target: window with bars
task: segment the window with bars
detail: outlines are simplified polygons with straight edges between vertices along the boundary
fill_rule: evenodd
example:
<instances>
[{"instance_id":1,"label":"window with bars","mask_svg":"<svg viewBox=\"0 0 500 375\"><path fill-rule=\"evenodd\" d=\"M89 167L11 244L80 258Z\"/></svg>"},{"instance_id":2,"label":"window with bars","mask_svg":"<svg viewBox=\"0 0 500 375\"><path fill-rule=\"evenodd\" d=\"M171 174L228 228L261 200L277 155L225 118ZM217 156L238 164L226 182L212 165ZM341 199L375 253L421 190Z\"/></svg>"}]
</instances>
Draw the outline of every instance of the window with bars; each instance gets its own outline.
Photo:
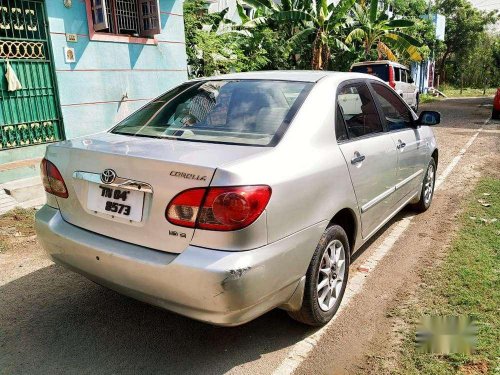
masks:
<instances>
[{"instance_id":1,"label":"window with bars","mask_svg":"<svg viewBox=\"0 0 500 375\"><path fill-rule=\"evenodd\" d=\"M93 25L95 31L103 32L120 35L126 35L140 37L152 37L156 34L160 34L160 10L158 0L91 0Z\"/></svg>"}]
</instances>

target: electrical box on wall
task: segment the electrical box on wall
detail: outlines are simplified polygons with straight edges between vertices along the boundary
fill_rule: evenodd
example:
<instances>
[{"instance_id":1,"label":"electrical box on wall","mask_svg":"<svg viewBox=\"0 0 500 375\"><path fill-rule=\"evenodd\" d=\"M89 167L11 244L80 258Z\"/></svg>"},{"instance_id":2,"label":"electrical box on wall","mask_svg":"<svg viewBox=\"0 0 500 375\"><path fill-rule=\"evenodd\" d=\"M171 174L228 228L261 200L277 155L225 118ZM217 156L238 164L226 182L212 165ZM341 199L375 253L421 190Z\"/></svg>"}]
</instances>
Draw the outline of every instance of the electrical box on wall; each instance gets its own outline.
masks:
<instances>
[{"instance_id":1,"label":"electrical box on wall","mask_svg":"<svg viewBox=\"0 0 500 375\"><path fill-rule=\"evenodd\" d=\"M66 41L69 42L74 43L78 42L78 38L77 34L72 34L66 33Z\"/></svg>"}]
</instances>

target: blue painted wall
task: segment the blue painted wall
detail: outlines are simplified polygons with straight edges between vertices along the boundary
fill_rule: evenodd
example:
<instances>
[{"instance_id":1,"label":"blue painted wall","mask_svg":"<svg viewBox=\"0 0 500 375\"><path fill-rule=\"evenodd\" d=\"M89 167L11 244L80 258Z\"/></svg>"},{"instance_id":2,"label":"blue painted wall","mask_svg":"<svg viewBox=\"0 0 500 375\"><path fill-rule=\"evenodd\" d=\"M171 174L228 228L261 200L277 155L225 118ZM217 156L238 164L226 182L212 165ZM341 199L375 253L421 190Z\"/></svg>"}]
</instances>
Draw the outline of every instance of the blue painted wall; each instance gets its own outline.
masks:
<instances>
[{"instance_id":1,"label":"blue painted wall","mask_svg":"<svg viewBox=\"0 0 500 375\"><path fill-rule=\"evenodd\" d=\"M57 81L66 137L68 139L106 130L151 99L187 79L187 60L184 41L183 7L182 0L160 0L162 34L157 35L158 45L150 45L97 41L90 41L85 0L74 0L71 8L65 8L62 0L46 0L46 5ZM43 156L45 147L34 146L0 152L0 164L25 159ZM18 171L0 172L0 183L16 178L30 177L38 172L32 168L25 168ZM76 62L69 64L65 63L63 50L65 46L75 48ZM70 43L66 41L65 33L79 34L77 43ZM122 102L123 95L128 96Z\"/></svg>"},{"instance_id":2,"label":"blue painted wall","mask_svg":"<svg viewBox=\"0 0 500 375\"><path fill-rule=\"evenodd\" d=\"M89 35L85 1L73 1L73 6L69 9L65 8L62 1L48 1L47 6L56 74L67 139L107 129L130 113L161 93L187 79L183 21L181 0L160 0L162 33L156 37L161 43L153 45L92 41L87 37L79 35L77 43L66 43L65 33ZM63 49L66 46L75 48L76 62L71 64L65 63ZM125 94L128 98L120 102Z\"/></svg>"}]
</instances>

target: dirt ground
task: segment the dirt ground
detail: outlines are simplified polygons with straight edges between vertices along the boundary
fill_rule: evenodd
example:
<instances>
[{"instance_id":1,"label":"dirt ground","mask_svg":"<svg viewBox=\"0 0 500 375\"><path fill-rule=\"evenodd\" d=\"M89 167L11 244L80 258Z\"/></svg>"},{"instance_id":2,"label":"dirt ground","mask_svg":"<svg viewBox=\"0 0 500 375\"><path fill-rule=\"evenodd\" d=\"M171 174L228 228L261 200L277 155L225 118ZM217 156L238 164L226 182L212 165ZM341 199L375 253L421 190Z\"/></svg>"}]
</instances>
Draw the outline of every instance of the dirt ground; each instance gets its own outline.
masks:
<instances>
[{"instance_id":1,"label":"dirt ground","mask_svg":"<svg viewBox=\"0 0 500 375\"><path fill-rule=\"evenodd\" d=\"M209 374L232 373L272 373L288 355L291 346L316 331L291 321L283 311L275 310L244 326L232 328L218 328L197 322L125 297L94 284L82 277L54 264L46 259L32 232L12 229L16 223L0 221L0 238L9 243L0 253L0 374L40 373L91 374L142 373ZM432 265L445 250L453 235L464 198L481 175L490 174L500 177L500 123L484 124L491 109L482 105L490 99L463 99L435 102L424 107L442 112L442 124L434 129L440 148L438 176L479 128L483 130L435 195L431 210L412 219L410 227L370 275L364 288L339 315L309 355L295 371L299 374L375 373L381 370L374 365L373 358L384 358L388 370L398 350L398 322L390 313L393 308L410 300L419 284L421 270ZM379 234L356 258L351 268L352 275L385 238L395 224L410 212L404 211L389 223Z\"/></svg>"},{"instance_id":2,"label":"dirt ground","mask_svg":"<svg viewBox=\"0 0 500 375\"><path fill-rule=\"evenodd\" d=\"M391 310L411 299L419 286L421 272L424 268L433 266L437 259L446 251L456 229L456 219L463 208L462 202L482 175L492 175L500 178L500 124L491 122L484 126L489 110L483 106L484 99L473 100L452 100L428 104L425 109L439 110L443 115L443 123L434 129L440 147L438 176L463 147L474 133L483 128L478 137L443 184L442 188L436 192L432 206L428 211L415 217L407 231L397 242L391 251L370 276L369 284L337 319L324 337L322 345L318 345L315 349L295 372L297 374L351 374L356 373L373 374L391 370L399 350L401 323L397 318L391 316ZM361 264L384 237L386 230L353 264Z\"/></svg>"}]
</instances>

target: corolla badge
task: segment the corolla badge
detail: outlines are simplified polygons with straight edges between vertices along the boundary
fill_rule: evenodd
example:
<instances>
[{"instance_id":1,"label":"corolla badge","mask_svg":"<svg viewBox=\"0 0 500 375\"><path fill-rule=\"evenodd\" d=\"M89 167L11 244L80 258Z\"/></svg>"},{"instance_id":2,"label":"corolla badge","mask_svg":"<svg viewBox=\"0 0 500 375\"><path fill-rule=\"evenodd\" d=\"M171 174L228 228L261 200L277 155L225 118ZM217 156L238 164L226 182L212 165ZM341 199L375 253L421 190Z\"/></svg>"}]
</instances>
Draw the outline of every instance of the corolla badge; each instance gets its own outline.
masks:
<instances>
[{"instance_id":1,"label":"corolla badge","mask_svg":"<svg viewBox=\"0 0 500 375\"><path fill-rule=\"evenodd\" d=\"M102 182L106 184L110 184L114 182L117 176L115 171L111 169L105 169L101 174L101 176L100 177Z\"/></svg>"},{"instance_id":2,"label":"corolla badge","mask_svg":"<svg viewBox=\"0 0 500 375\"><path fill-rule=\"evenodd\" d=\"M198 175L194 174L176 171L171 171L170 174L170 176L183 178L186 179L196 180L201 181L205 181L207 180L207 176Z\"/></svg>"}]
</instances>

